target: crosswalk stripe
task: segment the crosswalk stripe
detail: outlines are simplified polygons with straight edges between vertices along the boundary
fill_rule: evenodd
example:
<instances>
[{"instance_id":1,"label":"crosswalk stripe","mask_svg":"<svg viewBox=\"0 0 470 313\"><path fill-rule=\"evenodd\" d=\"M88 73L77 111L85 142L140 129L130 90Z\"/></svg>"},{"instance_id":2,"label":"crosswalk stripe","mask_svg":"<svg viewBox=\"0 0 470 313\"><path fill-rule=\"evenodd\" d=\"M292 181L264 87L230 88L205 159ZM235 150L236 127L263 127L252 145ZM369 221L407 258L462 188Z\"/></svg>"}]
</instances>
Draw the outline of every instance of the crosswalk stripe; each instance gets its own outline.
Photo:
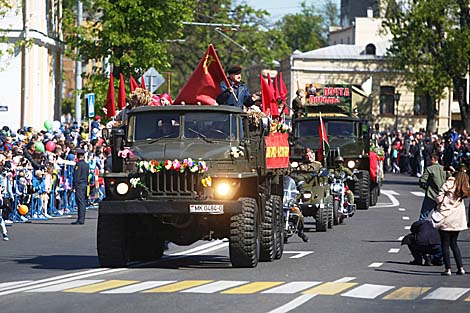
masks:
<instances>
[{"instance_id":1,"label":"crosswalk stripe","mask_svg":"<svg viewBox=\"0 0 470 313\"><path fill-rule=\"evenodd\" d=\"M177 282L172 284L155 288L143 291L143 293L168 293L181 291L187 289L194 287L199 286L213 282L213 280L187 280L185 281Z\"/></svg>"},{"instance_id":2,"label":"crosswalk stripe","mask_svg":"<svg viewBox=\"0 0 470 313\"><path fill-rule=\"evenodd\" d=\"M435 290L429 294L424 297L423 299L445 300L457 300L467 292L470 290L469 288L456 288L442 287Z\"/></svg>"},{"instance_id":3,"label":"crosswalk stripe","mask_svg":"<svg viewBox=\"0 0 470 313\"><path fill-rule=\"evenodd\" d=\"M356 279L356 277L345 277L338 279L333 282L337 283L343 283L352 281Z\"/></svg>"},{"instance_id":4,"label":"crosswalk stripe","mask_svg":"<svg viewBox=\"0 0 470 313\"><path fill-rule=\"evenodd\" d=\"M293 294L312 287L322 283L323 282L307 281L299 281L295 282L292 282L276 287L266 290L260 293L273 294Z\"/></svg>"},{"instance_id":5,"label":"crosswalk stripe","mask_svg":"<svg viewBox=\"0 0 470 313\"><path fill-rule=\"evenodd\" d=\"M369 284L365 284L360 286L359 286L345 293L341 294L341 296L357 298L372 299L374 299L380 295L396 287L392 286L381 285Z\"/></svg>"},{"instance_id":6,"label":"crosswalk stripe","mask_svg":"<svg viewBox=\"0 0 470 313\"><path fill-rule=\"evenodd\" d=\"M77 280L75 281L67 282L41 288L28 290L25 292L57 292L73 288L81 287L84 286L99 283L105 281L103 280Z\"/></svg>"},{"instance_id":7,"label":"crosswalk stripe","mask_svg":"<svg viewBox=\"0 0 470 313\"><path fill-rule=\"evenodd\" d=\"M380 267L384 264L379 262L375 262L373 263L372 263L367 267L376 268Z\"/></svg>"},{"instance_id":8,"label":"crosswalk stripe","mask_svg":"<svg viewBox=\"0 0 470 313\"><path fill-rule=\"evenodd\" d=\"M161 286L177 282L173 280L174 281L146 281L131 285L115 289L104 291L100 293L107 294L119 294L130 293L134 293Z\"/></svg>"},{"instance_id":9,"label":"crosswalk stripe","mask_svg":"<svg viewBox=\"0 0 470 313\"><path fill-rule=\"evenodd\" d=\"M217 281L212 283L201 286L196 287L181 291L181 292L186 293L214 293L227 289L242 285L248 283L248 281Z\"/></svg>"},{"instance_id":10,"label":"crosswalk stripe","mask_svg":"<svg viewBox=\"0 0 470 313\"><path fill-rule=\"evenodd\" d=\"M388 253L399 253L400 249L398 248L392 248L388 250Z\"/></svg>"},{"instance_id":11,"label":"crosswalk stripe","mask_svg":"<svg viewBox=\"0 0 470 313\"><path fill-rule=\"evenodd\" d=\"M356 285L357 285L357 283L345 282L346 283L334 282L328 282L321 285L315 287L311 289L304 291L303 294L308 294L329 295L335 295L352 287Z\"/></svg>"},{"instance_id":12,"label":"crosswalk stripe","mask_svg":"<svg viewBox=\"0 0 470 313\"><path fill-rule=\"evenodd\" d=\"M414 300L425 293L431 289L431 287L401 287L381 299L390 300Z\"/></svg>"},{"instance_id":13,"label":"crosswalk stripe","mask_svg":"<svg viewBox=\"0 0 470 313\"><path fill-rule=\"evenodd\" d=\"M283 282L254 282L242 286L230 289L227 290L222 292L222 294L252 294L270 288L283 284Z\"/></svg>"},{"instance_id":14,"label":"crosswalk stripe","mask_svg":"<svg viewBox=\"0 0 470 313\"><path fill-rule=\"evenodd\" d=\"M110 281L106 281L90 285L74 288L64 290L64 292L81 293L93 293L115 288L127 285L133 284L138 282L139 281L121 280L108 280Z\"/></svg>"},{"instance_id":15,"label":"crosswalk stripe","mask_svg":"<svg viewBox=\"0 0 470 313\"><path fill-rule=\"evenodd\" d=\"M26 280L24 281L16 281L10 282L0 283L0 291L11 288L16 287L22 286L31 282L33 281L29 280Z\"/></svg>"}]
</instances>

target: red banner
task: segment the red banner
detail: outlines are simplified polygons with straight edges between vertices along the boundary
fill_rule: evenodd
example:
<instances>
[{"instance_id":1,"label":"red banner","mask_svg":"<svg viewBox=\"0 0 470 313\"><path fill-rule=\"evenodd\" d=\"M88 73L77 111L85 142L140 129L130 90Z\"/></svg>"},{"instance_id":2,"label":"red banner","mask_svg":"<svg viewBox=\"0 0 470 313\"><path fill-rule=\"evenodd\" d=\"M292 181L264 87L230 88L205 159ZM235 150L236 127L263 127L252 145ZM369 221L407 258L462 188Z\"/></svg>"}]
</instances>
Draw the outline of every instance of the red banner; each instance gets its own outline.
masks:
<instances>
[{"instance_id":1,"label":"red banner","mask_svg":"<svg viewBox=\"0 0 470 313\"><path fill-rule=\"evenodd\" d=\"M268 169L281 168L287 168L289 165L289 152L288 133L273 133L265 138L266 148L266 166Z\"/></svg>"}]
</instances>

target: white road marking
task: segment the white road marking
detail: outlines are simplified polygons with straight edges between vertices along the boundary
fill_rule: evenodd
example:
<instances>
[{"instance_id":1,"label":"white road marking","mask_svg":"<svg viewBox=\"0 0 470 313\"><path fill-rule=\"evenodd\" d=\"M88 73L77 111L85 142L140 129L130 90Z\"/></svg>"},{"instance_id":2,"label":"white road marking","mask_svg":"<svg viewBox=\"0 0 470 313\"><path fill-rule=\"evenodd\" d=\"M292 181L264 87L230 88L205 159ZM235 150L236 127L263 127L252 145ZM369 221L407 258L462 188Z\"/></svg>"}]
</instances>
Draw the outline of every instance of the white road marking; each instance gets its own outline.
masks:
<instances>
[{"instance_id":1,"label":"white road marking","mask_svg":"<svg viewBox=\"0 0 470 313\"><path fill-rule=\"evenodd\" d=\"M457 300L467 292L470 290L469 288L456 288L442 287L435 290L424 297L423 299L445 300Z\"/></svg>"},{"instance_id":2,"label":"white road marking","mask_svg":"<svg viewBox=\"0 0 470 313\"><path fill-rule=\"evenodd\" d=\"M389 249L388 252L389 253L397 253L401 250L397 248L391 248L393 249Z\"/></svg>"},{"instance_id":3,"label":"white road marking","mask_svg":"<svg viewBox=\"0 0 470 313\"><path fill-rule=\"evenodd\" d=\"M402 220L410 220L410 217L406 216L402 216Z\"/></svg>"},{"instance_id":4,"label":"white road marking","mask_svg":"<svg viewBox=\"0 0 470 313\"><path fill-rule=\"evenodd\" d=\"M221 244L224 241L220 240L215 240L215 241L204 244L188 250L177 252L168 255L171 256L178 256L191 254L198 251L203 250L207 248Z\"/></svg>"},{"instance_id":5,"label":"white road marking","mask_svg":"<svg viewBox=\"0 0 470 313\"><path fill-rule=\"evenodd\" d=\"M337 283L344 283L352 281L356 279L356 277L343 277L343 278L335 280L334 282Z\"/></svg>"},{"instance_id":6,"label":"white road marking","mask_svg":"<svg viewBox=\"0 0 470 313\"><path fill-rule=\"evenodd\" d=\"M380 267L384 264L379 262L375 262L373 263L372 263L367 267L376 268Z\"/></svg>"},{"instance_id":7,"label":"white road marking","mask_svg":"<svg viewBox=\"0 0 470 313\"><path fill-rule=\"evenodd\" d=\"M296 254L296 255L289 257L292 259L296 259L301 258L307 255L314 253L314 251L285 251L282 253L292 254Z\"/></svg>"},{"instance_id":8,"label":"white road marking","mask_svg":"<svg viewBox=\"0 0 470 313\"><path fill-rule=\"evenodd\" d=\"M138 283L132 285L101 292L101 293L106 294L121 294L134 293L153 288L173 283L177 282L175 281L146 281Z\"/></svg>"},{"instance_id":9,"label":"white road marking","mask_svg":"<svg viewBox=\"0 0 470 313\"><path fill-rule=\"evenodd\" d=\"M23 281L16 281L10 282L0 283L0 291L12 288L23 286L28 284L32 282L31 280L27 280Z\"/></svg>"},{"instance_id":10,"label":"white road marking","mask_svg":"<svg viewBox=\"0 0 470 313\"><path fill-rule=\"evenodd\" d=\"M203 254L217 250L224 248L230 245L229 244L228 242L223 242L222 244L203 250L197 251L199 252L188 254L193 256L195 255L199 255Z\"/></svg>"},{"instance_id":11,"label":"white road marking","mask_svg":"<svg viewBox=\"0 0 470 313\"><path fill-rule=\"evenodd\" d=\"M401 242L403 240L404 236L399 236L401 237L397 237L399 238L396 240Z\"/></svg>"},{"instance_id":12,"label":"white road marking","mask_svg":"<svg viewBox=\"0 0 470 313\"><path fill-rule=\"evenodd\" d=\"M425 193L421 191L415 191L410 193L412 194L419 197L424 197L425 195Z\"/></svg>"},{"instance_id":13,"label":"white road marking","mask_svg":"<svg viewBox=\"0 0 470 313\"><path fill-rule=\"evenodd\" d=\"M321 283L322 282L308 281L299 281L295 282L292 282L276 287L267 290L260 293L275 294L293 294L312 287Z\"/></svg>"},{"instance_id":14,"label":"white road marking","mask_svg":"<svg viewBox=\"0 0 470 313\"><path fill-rule=\"evenodd\" d=\"M398 208L398 212L399 211L403 212L407 210L404 208Z\"/></svg>"},{"instance_id":15,"label":"white road marking","mask_svg":"<svg viewBox=\"0 0 470 313\"><path fill-rule=\"evenodd\" d=\"M268 312L269 313L285 313L290 311L300 306L316 296L315 294L307 294L300 296L282 306Z\"/></svg>"},{"instance_id":16,"label":"white road marking","mask_svg":"<svg viewBox=\"0 0 470 313\"><path fill-rule=\"evenodd\" d=\"M396 199L395 195L400 195L394 191L390 190L381 190L381 194L385 195L386 196L390 199L391 203L377 203L375 207L378 208L384 208L391 207L395 207L400 205L399 201Z\"/></svg>"},{"instance_id":17,"label":"white road marking","mask_svg":"<svg viewBox=\"0 0 470 313\"><path fill-rule=\"evenodd\" d=\"M223 281L218 281L201 286L196 287L181 291L183 293L207 293L205 294L215 293L223 290L249 283L247 282L249 281L225 281L221 280Z\"/></svg>"},{"instance_id":18,"label":"white road marking","mask_svg":"<svg viewBox=\"0 0 470 313\"><path fill-rule=\"evenodd\" d=\"M128 270L128 268L119 268L115 269L100 269L100 271L89 271L82 273L78 273L82 275L77 275L77 273L66 275L56 277L42 280L34 282L34 284L20 288L12 289L6 291L0 292L0 296L15 293L51 286L57 284L68 282L99 275L112 273L122 271ZM61 277L69 277L62 279L57 279ZM83 274L88 273L89 274Z\"/></svg>"},{"instance_id":19,"label":"white road marking","mask_svg":"<svg viewBox=\"0 0 470 313\"><path fill-rule=\"evenodd\" d=\"M404 229L406 230L410 230L411 228L411 226L405 226Z\"/></svg>"},{"instance_id":20,"label":"white road marking","mask_svg":"<svg viewBox=\"0 0 470 313\"><path fill-rule=\"evenodd\" d=\"M25 291L27 292L57 292L68 289L85 286L104 281L105 280L77 280L75 281L67 282L54 285L42 288L37 288L30 290Z\"/></svg>"},{"instance_id":21,"label":"white road marking","mask_svg":"<svg viewBox=\"0 0 470 313\"><path fill-rule=\"evenodd\" d=\"M341 294L341 296L357 298L370 299L374 299L380 295L396 287L392 286L380 285L368 284L364 284L349 291L345 293Z\"/></svg>"}]
</instances>

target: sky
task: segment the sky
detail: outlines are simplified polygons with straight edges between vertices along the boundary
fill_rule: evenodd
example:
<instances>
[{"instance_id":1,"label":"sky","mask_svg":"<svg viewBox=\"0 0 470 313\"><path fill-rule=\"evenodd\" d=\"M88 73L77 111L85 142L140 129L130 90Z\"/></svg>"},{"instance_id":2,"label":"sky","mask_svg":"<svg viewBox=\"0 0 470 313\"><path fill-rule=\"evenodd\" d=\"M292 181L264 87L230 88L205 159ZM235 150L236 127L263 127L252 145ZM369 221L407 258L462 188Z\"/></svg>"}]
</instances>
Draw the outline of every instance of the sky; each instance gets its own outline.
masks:
<instances>
[{"instance_id":1,"label":"sky","mask_svg":"<svg viewBox=\"0 0 470 313\"><path fill-rule=\"evenodd\" d=\"M294 14L299 12L301 7L300 4L305 0L249 0L245 0L247 4L251 6L256 9L264 9L270 12L272 20L275 21L279 19L286 14ZM323 2L323 0L306 0L307 5L313 3L316 5ZM339 8L340 0L335 0Z\"/></svg>"}]
</instances>

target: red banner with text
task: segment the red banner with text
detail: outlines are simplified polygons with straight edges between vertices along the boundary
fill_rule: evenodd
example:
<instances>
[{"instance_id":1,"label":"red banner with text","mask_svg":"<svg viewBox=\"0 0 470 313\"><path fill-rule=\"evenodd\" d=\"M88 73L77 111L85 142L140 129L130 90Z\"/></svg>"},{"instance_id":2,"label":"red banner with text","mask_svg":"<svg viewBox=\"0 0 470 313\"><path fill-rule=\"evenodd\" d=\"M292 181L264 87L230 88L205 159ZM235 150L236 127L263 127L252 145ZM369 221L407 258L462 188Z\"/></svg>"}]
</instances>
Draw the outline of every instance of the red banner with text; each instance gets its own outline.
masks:
<instances>
[{"instance_id":1,"label":"red banner with text","mask_svg":"<svg viewBox=\"0 0 470 313\"><path fill-rule=\"evenodd\" d=\"M289 152L288 133L273 133L265 138L266 148L266 165L268 169L281 168L287 168L289 165Z\"/></svg>"}]
</instances>

